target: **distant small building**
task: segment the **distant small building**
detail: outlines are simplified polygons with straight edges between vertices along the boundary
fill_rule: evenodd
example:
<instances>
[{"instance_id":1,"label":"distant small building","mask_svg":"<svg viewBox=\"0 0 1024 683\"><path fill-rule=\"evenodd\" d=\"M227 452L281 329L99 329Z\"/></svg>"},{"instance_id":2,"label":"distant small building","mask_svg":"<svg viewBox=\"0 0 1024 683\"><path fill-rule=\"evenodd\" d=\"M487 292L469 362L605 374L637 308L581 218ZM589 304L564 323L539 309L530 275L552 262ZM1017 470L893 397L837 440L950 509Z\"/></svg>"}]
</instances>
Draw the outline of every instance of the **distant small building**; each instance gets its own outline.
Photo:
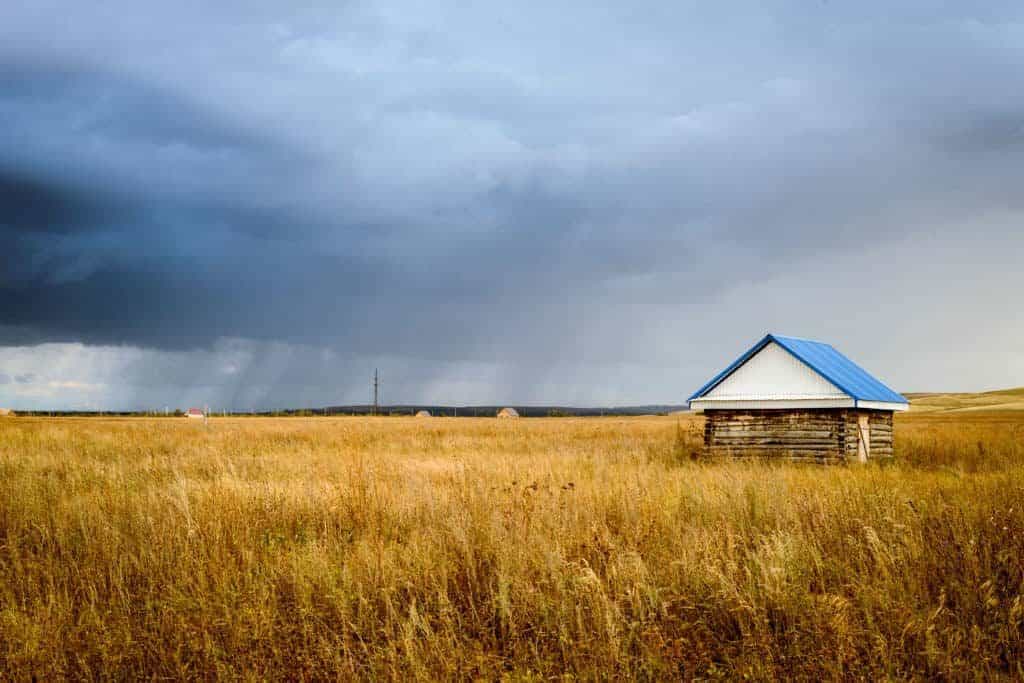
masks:
<instances>
[{"instance_id":1,"label":"distant small building","mask_svg":"<svg viewBox=\"0 0 1024 683\"><path fill-rule=\"evenodd\" d=\"M513 408L509 407L505 407L498 411L496 416L497 418L508 419L519 418L520 416L518 412Z\"/></svg>"},{"instance_id":2,"label":"distant small building","mask_svg":"<svg viewBox=\"0 0 1024 683\"><path fill-rule=\"evenodd\" d=\"M432 417L432 416L430 412L426 410L418 410L420 411L416 412L415 417L420 418L428 418Z\"/></svg>"},{"instance_id":3,"label":"distant small building","mask_svg":"<svg viewBox=\"0 0 1024 683\"><path fill-rule=\"evenodd\" d=\"M202 419L206 416L205 415L202 409L193 407L188 409L185 413L185 417L189 418Z\"/></svg>"},{"instance_id":4,"label":"distant small building","mask_svg":"<svg viewBox=\"0 0 1024 683\"><path fill-rule=\"evenodd\" d=\"M0 408L0 417L13 417L17 415L13 410L6 408Z\"/></svg>"},{"instance_id":5,"label":"distant small building","mask_svg":"<svg viewBox=\"0 0 1024 683\"><path fill-rule=\"evenodd\" d=\"M693 394L687 402L691 410L703 411L706 417L704 443L706 453L713 456L763 456L822 461L863 461L893 456L893 413L909 409L907 399L884 385L830 345L814 341L768 334L730 365Z\"/></svg>"}]
</instances>

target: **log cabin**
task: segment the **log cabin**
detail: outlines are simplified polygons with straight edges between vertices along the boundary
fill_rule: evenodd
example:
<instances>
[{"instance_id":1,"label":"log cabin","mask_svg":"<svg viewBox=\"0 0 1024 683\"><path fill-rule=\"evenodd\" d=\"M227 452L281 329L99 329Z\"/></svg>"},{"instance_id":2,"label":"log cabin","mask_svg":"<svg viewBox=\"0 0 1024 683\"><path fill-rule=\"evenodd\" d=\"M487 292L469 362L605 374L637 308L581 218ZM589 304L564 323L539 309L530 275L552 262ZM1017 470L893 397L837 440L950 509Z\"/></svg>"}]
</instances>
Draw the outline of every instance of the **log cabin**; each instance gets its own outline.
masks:
<instances>
[{"instance_id":1,"label":"log cabin","mask_svg":"<svg viewBox=\"0 0 1024 683\"><path fill-rule=\"evenodd\" d=\"M768 334L689 397L688 408L705 414L704 443L705 453L710 456L782 458L799 461L830 462L864 462L893 456L893 412L908 410L909 402L827 343Z\"/></svg>"}]
</instances>

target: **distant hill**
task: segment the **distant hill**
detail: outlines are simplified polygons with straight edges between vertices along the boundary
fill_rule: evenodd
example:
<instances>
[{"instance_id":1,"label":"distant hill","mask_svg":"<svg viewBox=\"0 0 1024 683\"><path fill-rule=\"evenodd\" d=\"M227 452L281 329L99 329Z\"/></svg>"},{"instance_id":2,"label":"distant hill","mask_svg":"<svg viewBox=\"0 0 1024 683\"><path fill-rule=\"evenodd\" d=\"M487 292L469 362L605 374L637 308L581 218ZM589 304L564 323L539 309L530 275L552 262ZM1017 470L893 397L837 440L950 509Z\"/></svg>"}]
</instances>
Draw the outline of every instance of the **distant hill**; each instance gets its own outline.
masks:
<instances>
[{"instance_id":1,"label":"distant hill","mask_svg":"<svg viewBox=\"0 0 1024 683\"><path fill-rule=\"evenodd\" d=\"M1024 410L1024 387L977 393L910 393L904 394L911 402L911 412L936 412L940 411L955 412L961 412L985 410Z\"/></svg>"},{"instance_id":2,"label":"distant hill","mask_svg":"<svg viewBox=\"0 0 1024 683\"><path fill-rule=\"evenodd\" d=\"M432 416L493 417L502 407L512 407L523 417L574 416L627 415L644 415L667 414L687 409L682 405L653 405L631 406L593 407L548 406L525 406L514 404L509 404L486 406L451 406L419 404L381 406L378 413L383 414L413 415L422 410L430 412ZM347 406L331 406L315 410L316 413L359 415L371 414L374 408L369 405L351 405Z\"/></svg>"}]
</instances>

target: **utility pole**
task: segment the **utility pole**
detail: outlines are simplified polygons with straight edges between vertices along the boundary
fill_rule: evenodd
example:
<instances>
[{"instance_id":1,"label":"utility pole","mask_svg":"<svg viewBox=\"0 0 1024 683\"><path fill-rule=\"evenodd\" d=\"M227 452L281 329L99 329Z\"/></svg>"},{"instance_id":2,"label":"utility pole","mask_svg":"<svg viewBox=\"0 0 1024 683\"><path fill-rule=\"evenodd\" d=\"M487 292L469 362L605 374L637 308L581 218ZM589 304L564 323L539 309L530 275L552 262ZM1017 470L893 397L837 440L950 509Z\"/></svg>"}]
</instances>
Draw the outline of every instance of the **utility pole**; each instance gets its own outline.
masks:
<instances>
[{"instance_id":1,"label":"utility pole","mask_svg":"<svg viewBox=\"0 0 1024 683\"><path fill-rule=\"evenodd\" d=\"M373 414L376 415L378 414L379 406L379 379L378 370L375 368L373 384Z\"/></svg>"}]
</instances>

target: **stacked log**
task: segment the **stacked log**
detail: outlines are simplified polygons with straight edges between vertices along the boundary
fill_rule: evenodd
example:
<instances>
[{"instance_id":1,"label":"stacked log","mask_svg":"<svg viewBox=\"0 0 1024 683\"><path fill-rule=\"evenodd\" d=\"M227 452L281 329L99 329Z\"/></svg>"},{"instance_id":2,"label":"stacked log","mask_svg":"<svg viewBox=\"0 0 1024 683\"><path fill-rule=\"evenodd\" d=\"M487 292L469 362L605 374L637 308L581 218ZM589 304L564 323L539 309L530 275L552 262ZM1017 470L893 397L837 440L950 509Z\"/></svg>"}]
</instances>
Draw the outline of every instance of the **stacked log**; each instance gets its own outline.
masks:
<instances>
[{"instance_id":1,"label":"stacked log","mask_svg":"<svg viewBox=\"0 0 1024 683\"><path fill-rule=\"evenodd\" d=\"M704 441L706 454L713 457L754 457L823 462L834 462L857 459L858 443L858 417L868 414L871 446L870 457L892 457L892 412L843 409L804 409L797 410L706 410L705 435Z\"/></svg>"},{"instance_id":2,"label":"stacked log","mask_svg":"<svg viewBox=\"0 0 1024 683\"><path fill-rule=\"evenodd\" d=\"M844 451L845 457L851 461L856 461L858 457L859 431L859 413L854 410L843 410L843 435Z\"/></svg>"},{"instance_id":3,"label":"stacked log","mask_svg":"<svg viewBox=\"0 0 1024 683\"><path fill-rule=\"evenodd\" d=\"M707 454L714 457L775 457L820 461L839 460L843 458L843 416L836 410L717 410L706 412L705 443Z\"/></svg>"},{"instance_id":4,"label":"stacked log","mask_svg":"<svg viewBox=\"0 0 1024 683\"><path fill-rule=\"evenodd\" d=\"M893 413L886 411L870 411L870 457L875 458L890 458L894 456L893 443Z\"/></svg>"}]
</instances>

